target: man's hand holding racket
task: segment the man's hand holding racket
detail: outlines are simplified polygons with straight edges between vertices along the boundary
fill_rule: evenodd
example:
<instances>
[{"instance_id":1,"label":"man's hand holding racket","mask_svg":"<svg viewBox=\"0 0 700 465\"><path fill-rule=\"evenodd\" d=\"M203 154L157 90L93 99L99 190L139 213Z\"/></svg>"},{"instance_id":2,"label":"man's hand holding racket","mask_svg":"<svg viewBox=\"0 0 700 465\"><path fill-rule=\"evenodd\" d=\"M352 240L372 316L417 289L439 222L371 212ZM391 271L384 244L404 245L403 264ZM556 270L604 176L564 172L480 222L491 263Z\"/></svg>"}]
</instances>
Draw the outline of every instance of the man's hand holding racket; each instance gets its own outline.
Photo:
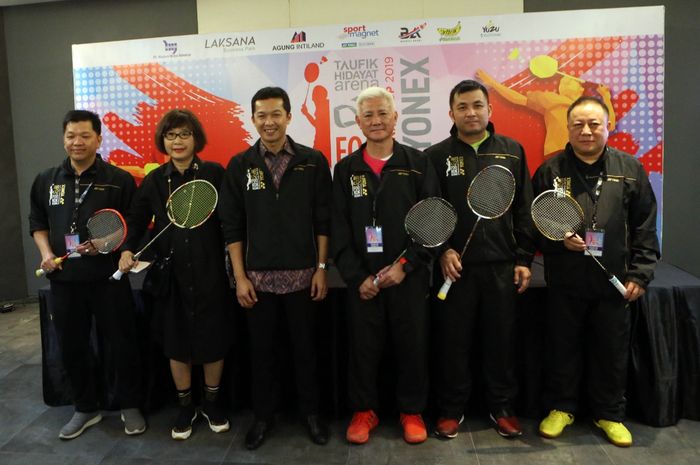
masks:
<instances>
[{"instance_id":1,"label":"man's hand holding racket","mask_svg":"<svg viewBox=\"0 0 700 465\"><path fill-rule=\"evenodd\" d=\"M370 275L365 279L359 287L358 291L362 300L369 300L375 297L379 293L380 289L374 283L376 278Z\"/></svg>"},{"instance_id":2,"label":"man's hand holding racket","mask_svg":"<svg viewBox=\"0 0 700 465\"><path fill-rule=\"evenodd\" d=\"M401 260L385 267L377 273L376 286L380 289L386 288L400 284L404 279L406 275Z\"/></svg>"},{"instance_id":3,"label":"man's hand holding racket","mask_svg":"<svg viewBox=\"0 0 700 465\"><path fill-rule=\"evenodd\" d=\"M461 277L462 266L459 253L455 250L450 248L444 252L440 258L440 262L442 273L444 278L449 278L453 282Z\"/></svg>"}]
</instances>

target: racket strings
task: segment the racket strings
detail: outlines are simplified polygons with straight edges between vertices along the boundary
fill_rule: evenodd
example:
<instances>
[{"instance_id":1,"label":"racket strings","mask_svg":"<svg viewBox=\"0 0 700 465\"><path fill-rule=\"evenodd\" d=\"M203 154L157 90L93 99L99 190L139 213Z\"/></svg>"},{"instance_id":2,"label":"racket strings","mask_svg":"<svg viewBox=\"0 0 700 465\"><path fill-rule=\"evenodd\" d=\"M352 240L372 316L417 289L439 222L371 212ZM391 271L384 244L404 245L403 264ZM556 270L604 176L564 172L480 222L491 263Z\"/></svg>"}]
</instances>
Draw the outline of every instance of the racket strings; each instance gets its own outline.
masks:
<instances>
[{"instance_id":1,"label":"racket strings","mask_svg":"<svg viewBox=\"0 0 700 465\"><path fill-rule=\"evenodd\" d=\"M577 232L583 222L583 215L581 210L575 200L568 196L561 196L553 192L541 195L533 202L531 210L533 221L540 232L546 237L553 240L563 240L568 233Z\"/></svg>"},{"instance_id":2,"label":"racket strings","mask_svg":"<svg viewBox=\"0 0 700 465\"><path fill-rule=\"evenodd\" d=\"M430 198L422 201L415 205L407 215L405 219L405 228L412 240L417 243L427 247L436 247L447 241L452 234L457 220L457 215L452 206L447 202L440 198Z\"/></svg>"},{"instance_id":3,"label":"racket strings","mask_svg":"<svg viewBox=\"0 0 700 465\"><path fill-rule=\"evenodd\" d=\"M169 217L174 224L182 228L193 228L203 223L211 214L214 210L216 206L218 198L215 188L205 181L193 181L182 186L172 194L167 205Z\"/></svg>"},{"instance_id":4,"label":"racket strings","mask_svg":"<svg viewBox=\"0 0 700 465\"><path fill-rule=\"evenodd\" d=\"M122 242L125 235L125 224L119 215L111 211L104 211L98 213L89 219L87 223L87 228L91 243L98 252L105 253L109 252L117 248Z\"/></svg>"},{"instance_id":5,"label":"racket strings","mask_svg":"<svg viewBox=\"0 0 700 465\"><path fill-rule=\"evenodd\" d=\"M509 208L514 197L515 189L515 182L512 173L508 170L498 165L492 165L479 172L470 185L467 196L468 203L473 212L482 218L493 219L502 216Z\"/></svg>"}]
</instances>

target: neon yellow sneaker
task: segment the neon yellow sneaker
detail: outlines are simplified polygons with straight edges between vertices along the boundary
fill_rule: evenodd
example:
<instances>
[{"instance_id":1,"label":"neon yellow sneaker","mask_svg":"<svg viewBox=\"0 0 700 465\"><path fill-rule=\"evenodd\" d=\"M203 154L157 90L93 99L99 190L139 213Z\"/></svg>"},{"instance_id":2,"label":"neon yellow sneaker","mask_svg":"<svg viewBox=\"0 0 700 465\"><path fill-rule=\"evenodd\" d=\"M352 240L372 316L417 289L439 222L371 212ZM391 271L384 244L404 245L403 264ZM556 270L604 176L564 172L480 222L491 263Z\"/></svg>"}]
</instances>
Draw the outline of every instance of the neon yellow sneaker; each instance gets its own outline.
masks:
<instances>
[{"instance_id":1,"label":"neon yellow sneaker","mask_svg":"<svg viewBox=\"0 0 700 465\"><path fill-rule=\"evenodd\" d=\"M549 415L543 419L539 426L539 432L541 436L552 439L560 436L566 426L571 425L574 421L574 415L568 412L560 411L555 409L550 411Z\"/></svg>"},{"instance_id":2,"label":"neon yellow sneaker","mask_svg":"<svg viewBox=\"0 0 700 465\"><path fill-rule=\"evenodd\" d=\"M604 431L609 441L613 444L619 447L630 447L632 444L632 436L629 430L620 422L615 422L602 419L593 422L596 426Z\"/></svg>"}]
</instances>

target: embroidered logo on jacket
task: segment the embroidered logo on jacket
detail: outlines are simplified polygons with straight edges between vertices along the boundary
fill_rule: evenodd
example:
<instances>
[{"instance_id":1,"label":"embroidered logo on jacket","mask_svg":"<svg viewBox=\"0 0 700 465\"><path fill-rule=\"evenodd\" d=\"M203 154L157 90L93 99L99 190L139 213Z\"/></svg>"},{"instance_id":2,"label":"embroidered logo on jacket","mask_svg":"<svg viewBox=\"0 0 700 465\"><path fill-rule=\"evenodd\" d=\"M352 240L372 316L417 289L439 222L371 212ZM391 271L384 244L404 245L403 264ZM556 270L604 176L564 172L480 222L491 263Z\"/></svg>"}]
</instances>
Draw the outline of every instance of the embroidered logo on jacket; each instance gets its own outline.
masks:
<instances>
[{"instance_id":1,"label":"embroidered logo on jacket","mask_svg":"<svg viewBox=\"0 0 700 465\"><path fill-rule=\"evenodd\" d=\"M557 190L571 196L571 177L555 177L553 181L553 189Z\"/></svg>"},{"instance_id":2,"label":"embroidered logo on jacket","mask_svg":"<svg viewBox=\"0 0 700 465\"><path fill-rule=\"evenodd\" d=\"M264 172L258 168L248 168L246 172L247 181L246 184L246 190L263 190L266 188L264 176Z\"/></svg>"},{"instance_id":3,"label":"embroidered logo on jacket","mask_svg":"<svg viewBox=\"0 0 700 465\"><path fill-rule=\"evenodd\" d=\"M51 184L49 188L49 206L63 205L65 202L65 198L66 184Z\"/></svg>"},{"instance_id":4,"label":"embroidered logo on jacket","mask_svg":"<svg viewBox=\"0 0 700 465\"><path fill-rule=\"evenodd\" d=\"M367 181L365 175L351 175L350 179L352 195L355 198L363 197L368 195L367 186Z\"/></svg>"},{"instance_id":5,"label":"embroidered logo on jacket","mask_svg":"<svg viewBox=\"0 0 700 465\"><path fill-rule=\"evenodd\" d=\"M464 165L464 158L460 156L448 156L446 160L446 176L465 176Z\"/></svg>"}]
</instances>

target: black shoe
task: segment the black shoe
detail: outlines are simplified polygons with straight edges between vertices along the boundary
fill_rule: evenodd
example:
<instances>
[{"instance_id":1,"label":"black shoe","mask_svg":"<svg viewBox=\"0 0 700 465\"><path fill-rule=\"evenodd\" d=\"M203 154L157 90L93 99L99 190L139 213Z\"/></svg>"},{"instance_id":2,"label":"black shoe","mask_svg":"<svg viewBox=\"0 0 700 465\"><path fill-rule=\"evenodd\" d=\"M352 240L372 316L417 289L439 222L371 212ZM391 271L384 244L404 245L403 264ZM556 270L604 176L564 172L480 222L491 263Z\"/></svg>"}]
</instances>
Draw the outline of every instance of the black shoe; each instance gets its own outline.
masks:
<instances>
[{"instance_id":1,"label":"black shoe","mask_svg":"<svg viewBox=\"0 0 700 465\"><path fill-rule=\"evenodd\" d=\"M272 428L272 423L268 421L259 420L255 420L253 424L246 435L245 443L246 448L250 450L254 450L258 448L262 445L266 438L266 436Z\"/></svg>"},{"instance_id":2,"label":"black shoe","mask_svg":"<svg viewBox=\"0 0 700 465\"><path fill-rule=\"evenodd\" d=\"M327 425L322 422L318 415L313 414L306 417L304 423L308 430L309 436L313 443L320 445L324 445L327 444L329 437L328 429Z\"/></svg>"},{"instance_id":3,"label":"black shoe","mask_svg":"<svg viewBox=\"0 0 700 465\"><path fill-rule=\"evenodd\" d=\"M201 412L203 416L207 421L211 430L217 433L225 432L230 429L230 424L223 411L216 402L212 402L205 399L203 402Z\"/></svg>"},{"instance_id":4,"label":"black shoe","mask_svg":"<svg viewBox=\"0 0 700 465\"><path fill-rule=\"evenodd\" d=\"M175 421L175 424L171 430L171 437L176 440L185 440L189 438L192 432L192 426L197 417L197 412L193 405L181 406L179 408L178 415Z\"/></svg>"}]
</instances>

